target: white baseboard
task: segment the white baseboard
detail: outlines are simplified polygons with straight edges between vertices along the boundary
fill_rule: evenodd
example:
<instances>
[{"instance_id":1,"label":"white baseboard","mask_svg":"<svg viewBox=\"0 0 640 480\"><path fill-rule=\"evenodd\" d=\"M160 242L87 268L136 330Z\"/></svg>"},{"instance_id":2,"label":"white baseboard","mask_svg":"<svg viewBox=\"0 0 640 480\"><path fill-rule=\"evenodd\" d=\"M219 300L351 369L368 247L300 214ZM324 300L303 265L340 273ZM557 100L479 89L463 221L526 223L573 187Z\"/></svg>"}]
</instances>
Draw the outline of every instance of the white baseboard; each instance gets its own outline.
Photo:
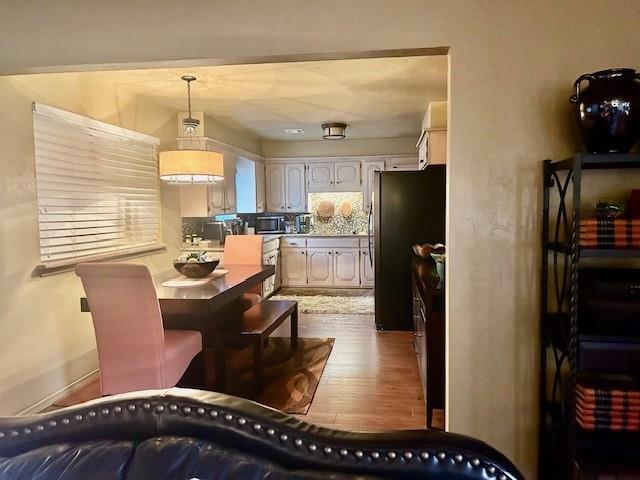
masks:
<instances>
[{"instance_id":1,"label":"white baseboard","mask_svg":"<svg viewBox=\"0 0 640 480\"><path fill-rule=\"evenodd\" d=\"M30 415L39 413L46 408L54 404L58 400L70 394L75 392L88 385L99 378L99 370L97 369L93 371L75 381L63 388L57 391L17 414L20 416L25 415Z\"/></svg>"}]
</instances>

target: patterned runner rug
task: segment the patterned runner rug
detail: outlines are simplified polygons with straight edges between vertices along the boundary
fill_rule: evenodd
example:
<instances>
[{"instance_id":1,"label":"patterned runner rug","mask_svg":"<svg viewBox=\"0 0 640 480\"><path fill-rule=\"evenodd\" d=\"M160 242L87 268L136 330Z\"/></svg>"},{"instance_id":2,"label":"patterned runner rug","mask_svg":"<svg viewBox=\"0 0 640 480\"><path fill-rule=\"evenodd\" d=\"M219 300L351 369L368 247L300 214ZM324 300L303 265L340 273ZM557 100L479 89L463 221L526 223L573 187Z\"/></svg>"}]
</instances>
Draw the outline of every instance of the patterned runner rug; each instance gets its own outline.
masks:
<instances>
[{"instance_id":1,"label":"patterned runner rug","mask_svg":"<svg viewBox=\"0 0 640 480\"><path fill-rule=\"evenodd\" d=\"M252 394L253 380L253 356L250 348L232 351L228 358L227 392L233 395L251 399L291 414L307 414L335 341L335 338L299 338L297 351L292 351L290 347L290 339L286 337L270 337L265 352L264 391L256 397Z\"/></svg>"},{"instance_id":2,"label":"patterned runner rug","mask_svg":"<svg viewBox=\"0 0 640 480\"><path fill-rule=\"evenodd\" d=\"M251 348L235 349L227 349L227 386L226 393L254 400L291 414L307 414L335 341L335 338L298 338L298 350L291 352L290 339L286 337L270 337L265 352L264 391L256 397L252 392L253 382L253 358ZM99 380L95 380L81 389L57 401L43 411L53 410L101 397ZM188 388L202 388L202 386L188 381L184 386ZM195 369L194 374L196 378L201 379L203 374Z\"/></svg>"}]
</instances>

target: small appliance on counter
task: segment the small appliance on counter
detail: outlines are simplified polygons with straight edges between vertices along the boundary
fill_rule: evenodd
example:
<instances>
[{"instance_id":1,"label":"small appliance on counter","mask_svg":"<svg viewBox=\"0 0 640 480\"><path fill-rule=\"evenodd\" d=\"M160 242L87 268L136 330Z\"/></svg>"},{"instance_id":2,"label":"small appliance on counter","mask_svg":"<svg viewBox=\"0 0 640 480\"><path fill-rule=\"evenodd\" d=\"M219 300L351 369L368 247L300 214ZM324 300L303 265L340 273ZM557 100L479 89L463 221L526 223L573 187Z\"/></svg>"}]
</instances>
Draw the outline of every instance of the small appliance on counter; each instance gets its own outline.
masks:
<instances>
[{"instance_id":1,"label":"small appliance on counter","mask_svg":"<svg viewBox=\"0 0 640 480\"><path fill-rule=\"evenodd\" d=\"M227 234L227 229L223 221L212 221L204 224L203 229L203 240L210 240L214 242L219 242L220 245L224 245L225 238Z\"/></svg>"},{"instance_id":2,"label":"small appliance on counter","mask_svg":"<svg viewBox=\"0 0 640 480\"><path fill-rule=\"evenodd\" d=\"M237 235L241 235L245 234L246 221L240 218L236 218L231 220L227 220L224 222L227 230L227 234Z\"/></svg>"},{"instance_id":3,"label":"small appliance on counter","mask_svg":"<svg viewBox=\"0 0 640 480\"><path fill-rule=\"evenodd\" d=\"M286 233L285 222L285 217L281 215L279 216L267 216L257 217L255 221L255 230L256 234L267 234L282 233Z\"/></svg>"},{"instance_id":4,"label":"small appliance on counter","mask_svg":"<svg viewBox=\"0 0 640 480\"><path fill-rule=\"evenodd\" d=\"M300 214L295 217L295 225L296 233L303 234L309 234L311 230L312 224L312 214Z\"/></svg>"}]
</instances>

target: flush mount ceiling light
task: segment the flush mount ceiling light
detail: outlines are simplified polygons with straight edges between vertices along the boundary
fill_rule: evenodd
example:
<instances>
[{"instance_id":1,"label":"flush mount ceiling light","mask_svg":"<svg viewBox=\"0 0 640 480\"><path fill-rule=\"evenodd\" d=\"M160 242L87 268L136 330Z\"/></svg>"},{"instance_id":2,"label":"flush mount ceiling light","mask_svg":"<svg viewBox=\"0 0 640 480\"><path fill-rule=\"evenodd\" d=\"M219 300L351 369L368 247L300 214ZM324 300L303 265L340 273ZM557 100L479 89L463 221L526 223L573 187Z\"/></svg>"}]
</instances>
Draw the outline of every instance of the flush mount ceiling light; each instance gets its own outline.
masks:
<instances>
[{"instance_id":1,"label":"flush mount ceiling light","mask_svg":"<svg viewBox=\"0 0 640 480\"><path fill-rule=\"evenodd\" d=\"M159 175L161 180L176 184L208 184L223 179L223 153L197 149L182 149L159 152ZM200 121L191 117L191 92L190 83L197 78L193 76L182 76L181 79L187 82L188 108L188 117L182 120L183 130L192 143Z\"/></svg>"},{"instance_id":2,"label":"flush mount ceiling light","mask_svg":"<svg viewBox=\"0 0 640 480\"><path fill-rule=\"evenodd\" d=\"M303 134L304 132L304 130L300 128L285 128L284 131L284 133L289 134Z\"/></svg>"},{"instance_id":3,"label":"flush mount ceiling light","mask_svg":"<svg viewBox=\"0 0 640 480\"><path fill-rule=\"evenodd\" d=\"M323 134L323 138L329 140L336 140L345 138L345 131L348 126L344 123L326 123L322 124Z\"/></svg>"}]
</instances>

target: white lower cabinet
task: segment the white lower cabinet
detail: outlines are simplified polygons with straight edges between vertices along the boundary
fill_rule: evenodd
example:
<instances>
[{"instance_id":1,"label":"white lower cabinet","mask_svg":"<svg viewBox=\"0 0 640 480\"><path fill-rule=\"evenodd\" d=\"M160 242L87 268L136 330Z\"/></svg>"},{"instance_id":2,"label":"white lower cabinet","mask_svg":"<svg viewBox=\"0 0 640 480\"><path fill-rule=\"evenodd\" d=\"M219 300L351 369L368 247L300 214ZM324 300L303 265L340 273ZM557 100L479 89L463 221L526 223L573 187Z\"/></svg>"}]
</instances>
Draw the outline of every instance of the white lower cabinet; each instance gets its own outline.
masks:
<instances>
[{"instance_id":1,"label":"white lower cabinet","mask_svg":"<svg viewBox=\"0 0 640 480\"><path fill-rule=\"evenodd\" d=\"M282 248L282 285L287 286L307 286L307 250L304 248Z\"/></svg>"},{"instance_id":2,"label":"white lower cabinet","mask_svg":"<svg viewBox=\"0 0 640 480\"><path fill-rule=\"evenodd\" d=\"M374 266L369 254L369 249L361 249L360 254L360 281L361 286L366 287L373 287L375 283Z\"/></svg>"},{"instance_id":3,"label":"white lower cabinet","mask_svg":"<svg viewBox=\"0 0 640 480\"><path fill-rule=\"evenodd\" d=\"M316 237L307 239L300 237L287 237L282 239L282 245L280 261L281 267L281 285L285 287L294 287L298 286L347 288L370 287L374 286L374 270L369 260L369 253L366 245L367 239L331 237Z\"/></svg>"},{"instance_id":4,"label":"white lower cabinet","mask_svg":"<svg viewBox=\"0 0 640 480\"><path fill-rule=\"evenodd\" d=\"M333 260L334 256L334 251L329 248L316 248L307 250L307 270L308 286L332 286L334 279L334 264Z\"/></svg>"},{"instance_id":5,"label":"white lower cabinet","mask_svg":"<svg viewBox=\"0 0 640 480\"><path fill-rule=\"evenodd\" d=\"M279 288L279 268L278 264L279 256L279 250L274 250L270 252L263 255L263 264L268 265L274 265L276 268L276 273L268 278L263 282L262 289L262 298L265 299L266 298Z\"/></svg>"},{"instance_id":6,"label":"white lower cabinet","mask_svg":"<svg viewBox=\"0 0 640 480\"><path fill-rule=\"evenodd\" d=\"M360 253L359 249L353 248L346 248L342 249L335 249L333 253L334 257L334 272L333 285L339 287L347 287L351 286L356 287L360 286Z\"/></svg>"}]
</instances>

